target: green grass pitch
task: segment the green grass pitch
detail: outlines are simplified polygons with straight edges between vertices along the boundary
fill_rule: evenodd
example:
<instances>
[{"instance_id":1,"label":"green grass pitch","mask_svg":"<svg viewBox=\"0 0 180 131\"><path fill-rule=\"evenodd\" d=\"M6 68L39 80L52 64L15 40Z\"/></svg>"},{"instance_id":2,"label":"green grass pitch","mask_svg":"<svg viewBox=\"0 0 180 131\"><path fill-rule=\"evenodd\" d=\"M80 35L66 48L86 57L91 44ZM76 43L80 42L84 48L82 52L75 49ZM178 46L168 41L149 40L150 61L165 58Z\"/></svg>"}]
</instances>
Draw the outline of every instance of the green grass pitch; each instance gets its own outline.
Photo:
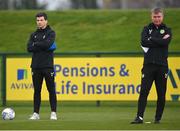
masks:
<instances>
[{"instance_id":1,"label":"green grass pitch","mask_svg":"<svg viewBox=\"0 0 180 131\"><path fill-rule=\"evenodd\" d=\"M50 112L50 108L48 102L42 102L40 114L41 119L37 121L28 120L29 116L32 112L32 102L9 102L6 106L13 107L16 112L16 116L14 120L4 120L0 119L0 130L58 130L125 130L123 129L130 130L169 130L180 129L180 114L179 116L180 110L180 102L167 102L164 113L163 118L160 124L155 124L153 123L149 124L131 125L130 123L134 118L136 113L137 107L137 102L101 102L101 106L99 107L96 106L96 102L62 102L58 103L58 121L53 121L49 120ZM154 102L148 102L144 118L145 123L149 121L153 122L154 118L156 103ZM4 107L0 107L1 112Z\"/></svg>"},{"instance_id":2,"label":"green grass pitch","mask_svg":"<svg viewBox=\"0 0 180 131\"><path fill-rule=\"evenodd\" d=\"M112 51L127 52L136 51L141 52L142 50L140 46L140 35L143 28L146 25L151 21L150 17L150 13L148 9L144 10L84 10L58 11L51 11L47 12L49 18L48 21L51 26L56 32L56 37L57 49L55 52L73 52L106 51ZM0 36L0 52L27 52L26 47L31 31L32 33L36 28L35 19L35 15L39 10L29 10L27 11L0 11L0 31L2 32ZM179 29L180 13L180 9L166 9L165 12L165 16L164 21L168 26L172 28L173 38L168 51L180 51L179 41L180 27Z\"/></svg>"}]
</instances>

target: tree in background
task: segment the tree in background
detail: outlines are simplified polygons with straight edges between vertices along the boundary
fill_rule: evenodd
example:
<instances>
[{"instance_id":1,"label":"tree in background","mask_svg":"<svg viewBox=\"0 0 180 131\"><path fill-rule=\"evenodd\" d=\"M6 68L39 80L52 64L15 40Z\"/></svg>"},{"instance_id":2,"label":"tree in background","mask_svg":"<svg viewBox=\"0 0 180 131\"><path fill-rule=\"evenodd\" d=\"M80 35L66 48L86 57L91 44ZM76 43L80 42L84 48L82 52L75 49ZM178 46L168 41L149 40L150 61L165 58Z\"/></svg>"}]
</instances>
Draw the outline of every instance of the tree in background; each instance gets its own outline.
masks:
<instances>
[{"instance_id":1,"label":"tree in background","mask_svg":"<svg viewBox=\"0 0 180 131\"><path fill-rule=\"evenodd\" d=\"M175 8L180 7L180 0L0 0L0 9L7 10L5 9L14 10L19 9L17 10L24 9L38 9L55 10L74 9L97 9L101 8L106 9L132 9L151 8L157 6L167 8Z\"/></svg>"},{"instance_id":2,"label":"tree in background","mask_svg":"<svg viewBox=\"0 0 180 131\"><path fill-rule=\"evenodd\" d=\"M7 9L11 10L20 9L37 9L38 5L37 7L37 1L35 0L0 0L0 9Z\"/></svg>"},{"instance_id":3,"label":"tree in background","mask_svg":"<svg viewBox=\"0 0 180 131\"><path fill-rule=\"evenodd\" d=\"M109 9L131 9L138 8L136 9L143 8L150 8L158 6L159 7L171 8L176 7L180 7L180 0L100 0L102 4L102 8Z\"/></svg>"},{"instance_id":4,"label":"tree in background","mask_svg":"<svg viewBox=\"0 0 180 131\"><path fill-rule=\"evenodd\" d=\"M0 0L0 9L8 9L8 0Z\"/></svg>"},{"instance_id":5,"label":"tree in background","mask_svg":"<svg viewBox=\"0 0 180 131\"><path fill-rule=\"evenodd\" d=\"M91 9L95 9L98 8L97 5L97 0L71 0L72 4L71 2L72 6L72 8L78 9L81 8Z\"/></svg>"}]
</instances>

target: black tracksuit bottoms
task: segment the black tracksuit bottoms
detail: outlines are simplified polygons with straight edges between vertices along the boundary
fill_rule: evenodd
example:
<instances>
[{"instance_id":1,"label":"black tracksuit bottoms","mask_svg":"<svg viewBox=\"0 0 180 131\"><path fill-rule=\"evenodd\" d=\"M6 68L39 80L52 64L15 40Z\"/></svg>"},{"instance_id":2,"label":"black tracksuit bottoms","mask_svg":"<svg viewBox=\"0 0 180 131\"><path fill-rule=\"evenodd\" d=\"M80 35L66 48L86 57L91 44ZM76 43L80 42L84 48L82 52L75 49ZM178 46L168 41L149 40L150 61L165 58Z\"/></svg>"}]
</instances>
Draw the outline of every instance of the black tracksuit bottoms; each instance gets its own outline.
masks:
<instances>
[{"instance_id":1,"label":"black tracksuit bottoms","mask_svg":"<svg viewBox=\"0 0 180 131\"><path fill-rule=\"evenodd\" d=\"M141 116L143 118L146 105L147 101L147 98L152 85L153 81L155 81L156 90L157 94L157 105L156 109L155 120L161 120L161 119L165 105L165 99L167 84L168 68L169 67L156 64L144 64L143 68L142 69L141 87L140 96L139 95L138 105L138 109L137 116Z\"/></svg>"},{"instance_id":2,"label":"black tracksuit bottoms","mask_svg":"<svg viewBox=\"0 0 180 131\"><path fill-rule=\"evenodd\" d=\"M32 69L32 77L34 88L34 112L39 113L41 101L41 92L43 80L45 77L45 80L48 92L49 92L49 99L51 108L51 112L52 111L56 112L57 100L55 87L54 78L54 72L53 68L41 68L43 69L39 68L41 69Z\"/></svg>"}]
</instances>

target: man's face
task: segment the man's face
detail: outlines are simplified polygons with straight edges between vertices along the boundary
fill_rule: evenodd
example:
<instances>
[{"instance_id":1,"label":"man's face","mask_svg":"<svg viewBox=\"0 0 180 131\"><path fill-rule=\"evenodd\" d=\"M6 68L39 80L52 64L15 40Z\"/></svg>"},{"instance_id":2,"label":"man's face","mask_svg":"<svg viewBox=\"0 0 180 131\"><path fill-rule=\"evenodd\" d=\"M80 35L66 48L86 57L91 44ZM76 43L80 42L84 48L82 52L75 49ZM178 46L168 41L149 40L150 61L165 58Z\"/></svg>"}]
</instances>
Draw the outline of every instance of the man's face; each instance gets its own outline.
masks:
<instances>
[{"instance_id":1,"label":"man's face","mask_svg":"<svg viewBox=\"0 0 180 131\"><path fill-rule=\"evenodd\" d=\"M159 13L153 13L151 14L152 22L157 26L159 26L163 21L164 16L163 15L160 11Z\"/></svg>"},{"instance_id":2,"label":"man's face","mask_svg":"<svg viewBox=\"0 0 180 131\"><path fill-rule=\"evenodd\" d=\"M41 17L36 17L36 21L38 28L44 29L45 27L46 29L47 24L47 20L45 20L43 16Z\"/></svg>"}]
</instances>

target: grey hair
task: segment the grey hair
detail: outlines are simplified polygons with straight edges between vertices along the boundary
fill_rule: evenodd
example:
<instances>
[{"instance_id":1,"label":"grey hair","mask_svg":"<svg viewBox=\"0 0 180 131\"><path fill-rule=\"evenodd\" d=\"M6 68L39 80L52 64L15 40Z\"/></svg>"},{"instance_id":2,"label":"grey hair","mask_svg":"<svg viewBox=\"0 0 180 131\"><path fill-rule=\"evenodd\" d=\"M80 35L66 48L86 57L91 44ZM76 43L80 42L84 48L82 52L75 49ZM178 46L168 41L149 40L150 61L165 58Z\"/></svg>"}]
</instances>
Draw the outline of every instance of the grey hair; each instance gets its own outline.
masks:
<instances>
[{"instance_id":1,"label":"grey hair","mask_svg":"<svg viewBox=\"0 0 180 131\"><path fill-rule=\"evenodd\" d=\"M160 13L164 14L164 10L163 9L159 7L154 7L156 8L151 9L151 13L158 14L156 13Z\"/></svg>"}]
</instances>

